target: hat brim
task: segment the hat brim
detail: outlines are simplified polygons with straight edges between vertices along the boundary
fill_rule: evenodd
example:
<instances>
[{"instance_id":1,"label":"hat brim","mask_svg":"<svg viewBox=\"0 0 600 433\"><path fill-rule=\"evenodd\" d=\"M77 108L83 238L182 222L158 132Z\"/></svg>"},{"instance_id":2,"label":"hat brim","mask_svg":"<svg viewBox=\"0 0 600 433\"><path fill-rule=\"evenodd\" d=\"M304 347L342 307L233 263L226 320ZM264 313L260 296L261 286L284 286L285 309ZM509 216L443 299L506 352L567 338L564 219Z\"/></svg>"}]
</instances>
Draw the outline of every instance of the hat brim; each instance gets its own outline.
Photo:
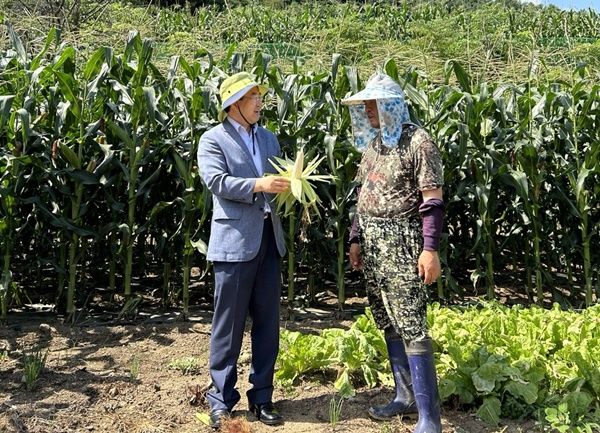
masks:
<instances>
[{"instance_id":1,"label":"hat brim","mask_svg":"<svg viewBox=\"0 0 600 433\"><path fill-rule=\"evenodd\" d=\"M249 91L254 87L258 87L260 94L263 96L268 92L269 88L267 85L263 85L253 82L247 85L241 89L237 92L230 96L222 103L220 111L218 115L218 120L221 122L226 118L227 114L225 110L228 107L232 105L239 100Z\"/></svg>"},{"instance_id":2,"label":"hat brim","mask_svg":"<svg viewBox=\"0 0 600 433\"><path fill-rule=\"evenodd\" d=\"M364 101L369 100L392 99L405 97L402 94L384 89L377 88L373 88L369 89L367 88L349 97L342 100L340 104L347 105L357 105L364 104Z\"/></svg>"}]
</instances>

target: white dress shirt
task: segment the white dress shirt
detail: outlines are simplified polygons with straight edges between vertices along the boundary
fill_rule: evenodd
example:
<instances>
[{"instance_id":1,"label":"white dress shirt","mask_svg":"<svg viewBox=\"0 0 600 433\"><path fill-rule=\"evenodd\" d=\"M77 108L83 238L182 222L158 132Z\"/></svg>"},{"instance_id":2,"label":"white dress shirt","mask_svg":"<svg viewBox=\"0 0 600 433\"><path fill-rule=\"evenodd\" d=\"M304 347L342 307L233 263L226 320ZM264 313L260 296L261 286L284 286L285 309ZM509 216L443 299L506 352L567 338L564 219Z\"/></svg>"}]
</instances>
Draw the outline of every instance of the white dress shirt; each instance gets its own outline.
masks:
<instances>
[{"instance_id":1,"label":"white dress shirt","mask_svg":"<svg viewBox=\"0 0 600 433\"><path fill-rule=\"evenodd\" d=\"M262 160L257 138L256 129L257 128L256 124L252 125L249 133L240 123L228 116L227 119L234 127L242 139L252 157L255 166L260 176L264 175L264 168L262 164ZM265 214L271 213L271 208L267 200L265 200Z\"/></svg>"},{"instance_id":2,"label":"white dress shirt","mask_svg":"<svg viewBox=\"0 0 600 433\"><path fill-rule=\"evenodd\" d=\"M256 125L252 125L249 133L241 124L240 124L230 117L227 117L228 121L232 124L242 139L252 157L255 166L258 172L261 177L264 173L264 169L262 165L262 161L261 156L260 149L258 145L256 134Z\"/></svg>"}]
</instances>

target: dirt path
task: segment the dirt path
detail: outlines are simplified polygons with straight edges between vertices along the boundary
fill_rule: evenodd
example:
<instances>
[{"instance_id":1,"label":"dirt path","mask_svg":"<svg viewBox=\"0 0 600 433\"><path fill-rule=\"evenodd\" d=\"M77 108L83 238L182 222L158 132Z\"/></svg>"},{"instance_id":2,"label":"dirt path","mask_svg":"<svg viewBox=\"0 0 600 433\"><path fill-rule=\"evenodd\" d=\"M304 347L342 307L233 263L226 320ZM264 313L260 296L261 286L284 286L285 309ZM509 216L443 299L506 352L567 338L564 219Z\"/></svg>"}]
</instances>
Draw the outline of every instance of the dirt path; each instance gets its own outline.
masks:
<instances>
[{"instance_id":1,"label":"dirt path","mask_svg":"<svg viewBox=\"0 0 600 433\"><path fill-rule=\"evenodd\" d=\"M182 433L212 431L196 418L207 409L201 397L199 406L192 406L189 401L194 391L203 389L207 383L207 367L211 312L197 311L189 322L145 323L117 326L65 326L51 316L29 316L20 313L9 318L9 327L0 328L0 432L63 433L82 432ZM359 389L355 397L344 402L339 420L334 427L330 421L329 410L330 402L335 393L333 386L321 378L313 377L307 379L290 391L276 386L274 400L287 421L282 426L268 427L256 422L246 410L246 403L243 399L237 406L231 431L264 433L269 432L301 432L410 433L415 421L397 419L387 423L374 422L366 417L366 408L373 402L383 402L392 395L388 389ZM498 428L490 428L473 415L443 407L444 433L534 432L531 424L508 423ZM37 348L48 350L46 365L33 389L28 391L22 382L23 370L21 359ZM283 321L282 325L289 329L312 332L325 327L337 326L346 327L351 322L335 320L331 316L322 320ZM246 390L250 355L246 336L240 361L239 384L242 396ZM198 365L186 374L168 364L189 357L195 357Z\"/></svg>"}]
</instances>

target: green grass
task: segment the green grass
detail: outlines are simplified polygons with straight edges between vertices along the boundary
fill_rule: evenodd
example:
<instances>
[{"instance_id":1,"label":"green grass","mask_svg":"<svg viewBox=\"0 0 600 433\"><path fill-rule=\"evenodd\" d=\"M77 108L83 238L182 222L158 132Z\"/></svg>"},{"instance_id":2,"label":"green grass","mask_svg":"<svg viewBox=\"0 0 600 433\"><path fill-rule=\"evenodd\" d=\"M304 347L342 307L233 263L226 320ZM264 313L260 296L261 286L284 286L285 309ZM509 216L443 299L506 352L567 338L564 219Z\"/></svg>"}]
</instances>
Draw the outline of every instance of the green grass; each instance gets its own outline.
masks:
<instances>
[{"instance_id":1,"label":"green grass","mask_svg":"<svg viewBox=\"0 0 600 433\"><path fill-rule=\"evenodd\" d=\"M140 366L141 362L139 357L135 355L130 362L129 367L130 378L132 381L136 381L138 379L140 370Z\"/></svg>"},{"instance_id":2,"label":"green grass","mask_svg":"<svg viewBox=\"0 0 600 433\"><path fill-rule=\"evenodd\" d=\"M344 401L344 397L340 397L337 400L335 395L330 399L329 410L329 418L330 424L333 430L334 430L340 419L341 414Z\"/></svg>"},{"instance_id":3,"label":"green grass","mask_svg":"<svg viewBox=\"0 0 600 433\"><path fill-rule=\"evenodd\" d=\"M23 361L23 381L25 384L27 390L32 391L45 365L47 358L48 352L43 352L39 350L26 355L25 354Z\"/></svg>"},{"instance_id":4,"label":"green grass","mask_svg":"<svg viewBox=\"0 0 600 433\"><path fill-rule=\"evenodd\" d=\"M166 366L171 369L178 370L184 375L188 374L192 374L198 371L200 362L199 358L193 357L186 357L182 358L174 359Z\"/></svg>"}]
</instances>

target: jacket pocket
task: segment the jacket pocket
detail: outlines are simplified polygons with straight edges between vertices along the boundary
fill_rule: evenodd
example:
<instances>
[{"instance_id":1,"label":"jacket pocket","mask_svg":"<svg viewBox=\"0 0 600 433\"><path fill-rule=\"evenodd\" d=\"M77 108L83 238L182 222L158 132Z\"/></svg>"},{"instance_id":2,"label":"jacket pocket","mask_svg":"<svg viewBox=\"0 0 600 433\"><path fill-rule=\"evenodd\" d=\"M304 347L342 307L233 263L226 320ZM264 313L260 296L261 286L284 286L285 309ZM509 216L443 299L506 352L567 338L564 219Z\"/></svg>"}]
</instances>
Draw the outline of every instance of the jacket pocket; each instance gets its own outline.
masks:
<instances>
[{"instance_id":1,"label":"jacket pocket","mask_svg":"<svg viewBox=\"0 0 600 433\"><path fill-rule=\"evenodd\" d=\"M243 211L240 207L215 207L213 210L213 220L237 220L241 219Z\"/></svg>"}]
</instances>

